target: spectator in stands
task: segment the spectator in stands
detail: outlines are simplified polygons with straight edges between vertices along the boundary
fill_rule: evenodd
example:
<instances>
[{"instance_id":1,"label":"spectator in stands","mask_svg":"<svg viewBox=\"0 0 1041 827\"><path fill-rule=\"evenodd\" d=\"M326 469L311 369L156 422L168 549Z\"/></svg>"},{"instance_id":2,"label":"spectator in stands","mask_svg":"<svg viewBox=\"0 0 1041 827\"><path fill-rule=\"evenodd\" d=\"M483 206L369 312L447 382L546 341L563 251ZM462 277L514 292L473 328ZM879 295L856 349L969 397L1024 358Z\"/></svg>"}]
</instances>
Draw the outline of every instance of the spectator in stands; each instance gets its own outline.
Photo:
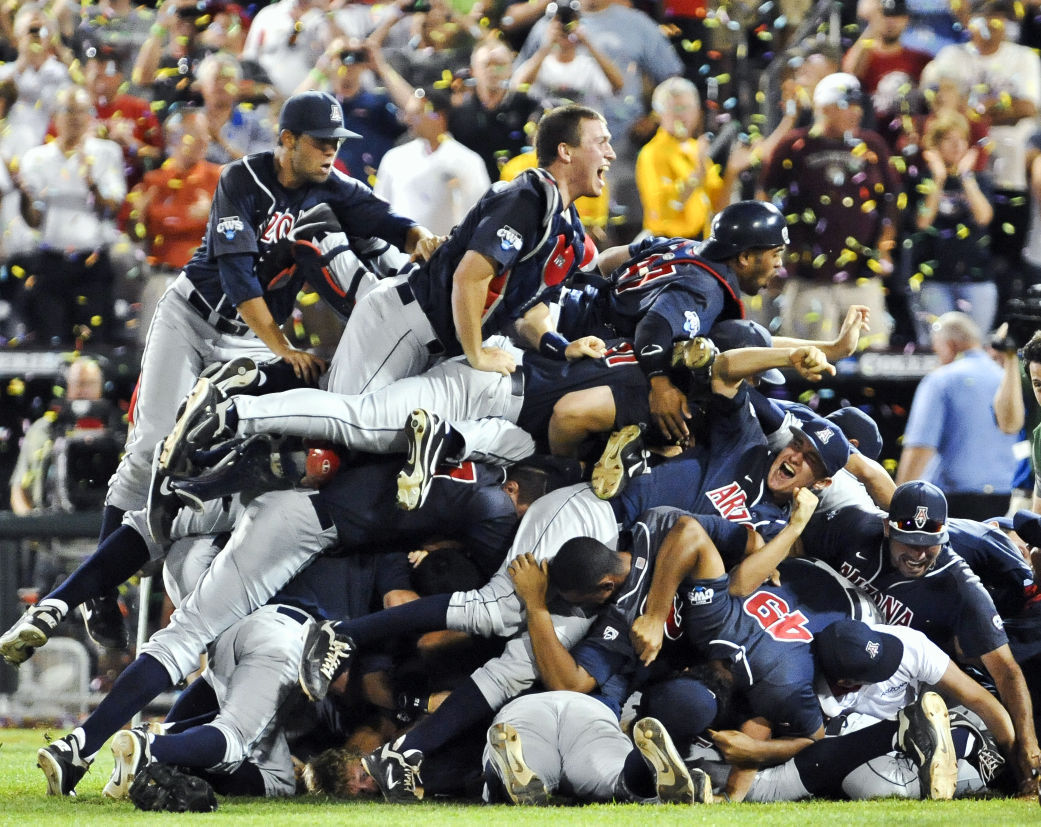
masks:
<instances>
[{"instance_id":1,"label":"spectator in stands","mask_svg":"<svg viewBox=\"0 0 1041 827\"><path fill-rule=\"evenodd\" d=\"M199 103L197 94L193 87L199 63L211 49L203 43L200 34L210 24L212 16L199 9L196 0L163 0L149 36L138 53L133 72L133 84L151 91L157 117L165 119L174 103Z\"/></svg>"},{"instance_id":2,"label":"spectator in stands","mask_svg":"<svg viewBox=\"0 0 1041 827\"><path fill-rule=\"evenodd\" d=\"M204 235L210 206L220 174L220 166L206 159L210 130L205 112L191 108L181 108L167 119L164 125L168 158L161 168L146 173L143 181L130 194L135 237L143 241L152 273L142 293L138 327L142 336L147 332L156 303L168 285L170 279L176 276L191 257Z\"/></svg>"},{"instance_id":3,"label":"spectator in stands","mask_svg":"<svg viewBox=\"0 0 1041 827\"><path fill-rule=\"evenodd\" d=\"M635 182L634 168L638 147L630 137L630 129L645 112L644 83L657 85L669 77L681 73L683 65L673 48L653 20L641 11L613 0L581 0L582 22L587 37L622 71L625 83L621 91L611 97L603 112L612 136L612 144L617 156L609 172L612 196L626 211L625 223L634 233L640 224L640 204ZM529 59L546 39L549 22L545 17L534 26L521 51L521 60Z\"/></svg>"},{"instance_id":4,"label":"spectator in stands","mask_svg":"<svg viewBox=\"0 0 1041 827\"><path fill-rule=\"evenodd\" d=\"M58 57L63 49L60 38L52 22L45 13L42 6L34 3L28 3L20 7L14 18L14 31L18 53L16 61L0 66L0 80L11 79L16 83L18 96L10 114L10 120L25 129L31 146L42 142L54 110L57 90L70 83L67 63Z\"/></svg>"},{"instance_id":5,"label":"spectator in stands","mask_svg":"<svg viewBox=\"0 0 1041 827\"><path fill-rule=\"evenodd\" d=\"M9 117L18 95L15 81L11 78L0 81L0 277L0 341L5 342L21 338L25 332L21 311L22 287L25 271L24 257L35 250L37 243L36 234L25 222L21 213L21 198L12 171L16 170L24 150L32 146L31 130Z\"/></svg>"},{"instance_id":6,"label":"spectator in stands","mask_svg":"<svg viewBox=\"0 0 1041 827\"><path fill-rule=\"evenodd\" d=\"M992 330L997 311L997 288L990 275L989 230L994 211L990 200L992 192L988 173L975 173L979 150L969 144L969 122L957 112L946 112L931 122L925 135L923 156L928 168L928 175L919 187L924 193L919 204L917 218L918 233L912 238L912 272L922 281L919 295L920 311L926 324L952 310L960 310L969 315L982 332Z\"/></svg>"},{"instance_id":7,"label":"spectator in stands","mask_svg":"<svg viewBox=\"0 0 1041 827\"><path fill-rule=\"evenodd\" d=\"M835 73L818 82L814 92L815 124L809 129L795 129L781 140L763 174L763 188L786 215L795 216L786 261L788 280L782 292L781 335L810 339L827 339L835 337L849 305L866 305L870 310L872 329L870 347L887 347L889 335L883 280L891 274L899 180L891 166L884 142L877 134L860 128L862 112L860 83L848 73Z\"/></svg>"},{"instance_id":8,"label":"spectator in stands","mask_svg":"<svg viewBox=\"0 0 1041 827\"><path fill-rule=\"evenodd\" d=\"M295 92L317 62L330 39L331 21L322 13L328 5L327 0L279 0L257 11L242 49L242 59L257 61L271 79L278 93L286 98Z\"/></svg>"},{"instance_id":9,"label":"spectator in stands","mask_svg":"<svg viewBox=\"0 0 1041 827\"><path fill-rule=\"evenodd\" d=\"M556 15L547 25L545 39L533 55L517 67L511 80L512 87L522 89L545 106L552 106L564 102L580 103L602 112L610 95L620 92L624 84L624 77L616 64L588 37L577 10L578 0L572 0L576 9L566 2L560 4ZM572 17L561 16L561 9L565 9Z\"/></svg>"},{"instance_id":10,"label":"spectator in stands","mask_svg":"<svg viewBox=\"0 0 1041 827\"><path fill-rule=\"evenodd\" d=\"M463 102L453 107L449 121L449 130L461 143L479 154L484 159L490 181L499 180L501 165L525 150L529 144L530 123L535 119L539 106L526 92L510 89L513 53L504 41L491 35L475 47L470 61L474 86Z\"/></svg>"},{"instance_id":11,"label":"spectator in stands","mask_svg":"<svg viewBox=\"0 0 1041 827\"><path fill-rule=\"evenodd\" d=\"M100 46L87 46L84 67L85 84L92 97L98 128L98 136L116 142L122 149L128 189L138 183L146 170L158 166L162 153L162 131L158 120L147 100L128 94L124 90L124 77L118 53L112 47Z\"/></svg>"},{"instance_id":12,"label":"spectator in stands","mask_svg":"<svg viewBox=\"0 0 1041 827\"><path fill-rule=\"evenodd\" d=\"M412 86L428 86L468 68L474 44L474 33L482 30L457 16L448 0L395 0L387 6L383 19L368 38L373 48L381 49L391 64Z\"/></svg>"},{"instance_id":13,"label":"spectator in stands","mask_svg":"<svg viewBox=\"0 0 1041 827\"><path fill-rule=\"evenodd\" d=\"M377 173L374 192L386 200L396 212L409 217L439 235L447 235L483 195L490 185L483 158L454 139L447 126L451 103L448 91L431 88L417 90L405 110L405 119L415 140L389 150L384 157Z\"/></svg>"},{"instance_id":14,"label":"spectator in stands","mask_svg":"<svg viewBox=\"0 0 1041 827\"><path fill-rule=\"evenodd\" d=\"M242 81L242 70L239 60L224 51L205 56L197 68L197 83L209 132L205 159L215 164L224 164L270 147L276 131L267 111L241 104L238 99Z\"/></svg>"},{"instance_id":15,"label":"spectator in stands","mask_svg":"<svg viewBox=\"0 0 1041 827\"><path fill-rule=\"evenodd\" d=\"M643 228L655 236L698 238L707 236L712 215L727 205L740 165L747 164L748 152L742 147L735 147L731 153L725 178L708 153L708 137L702 133L702 110L700 97L694 84L685 78L673 77L659 84L652 97L652 107L660 120L660 126L651 141L642 148L637 157L635 174L643 210Z\"/></svg>"},{"instance_id":16,"label":"spectator in stands","mask_svg":"<svg viewBox=\"0 0 1041 827\"><path fill-rule=\"evenodd\" d=\"M1008 28L1019 20L1017 10L1011 0L986 0L973 4L968 27L971 37L970 43L947 46L935 57L935 71L960 78L970 93L970 105L989 119L992 144L991 161L995 187L994 208L991 237L995 276L1001 299L1020 290L1018 269L1029 223L1029 207L1026 160L1026 150L1029 138L1036 128L1036 120L1041 104L1041 60L1032 49L1019 45L1007 37Z\"/></svg>"},{"instance_id":17,"label":"spectator in stands","mask_svg":"<svg viewBox=\"0 0 1041 827\"><path fill-rule=\"evenodd\" d=\"M329 91L340 101L344 116L344 127L362 136L361 140L343 141L337 155L337 166L353 177L370 185L386 153L406 130L398 117L399 107L406 105L414 91L389 64L377 46L355 39L336 38L331 44L309 77L308 87ZM364 80L370 68L388 89L386 93L368 88Z\"/></svg>"},{"instance_id":18,"label":"spectator in stands","mask_svg":"<svg viewBox=\"0 0 1041 827\"><path fill-rule=\"evenodd\" d=\"M89 5L83 3L83 18L73 34L73 47L78 58L82 60L88 57L88 49L105 47L112 50L117 57L121 74L131 78L135 59L149 35L156 16L154 10L128 0L103 0Z\"/></svg>"},{"instance_id":19,"label":"spectator in stands","mask_svg":"<svg viewBox=\"0 0 1041 827\"><path fill-rule=\"evenodd\" d=\"M91 100L85 88L68 86L57 93L55 121L57 136L53 141L27 151L20 162L18 182L22 197L22 213L28 224L40 230L41 247L33 271L25 281L25 310L30 330L40 343L69 345L77 338L98 334L104 340L111 331L113 277L107 246L117 238L114 218L125 200L126 190L122 153L117 143L94 137Z\"/></svg>"},{"instance_id":20,"label":"spectator in stands","mask_svg":"<svg viewBox=\"0 0 1041 827\"><path fill-rule=\"evenodd\" d=\"M993 514L1006 513L1016 461L1012 453L1016 436L1002 433L995 422L993 402L1004 372L982 349L980 329L967 314L955 311L942 315L933 326L932 343L941 365L924 377L916 390L909 414L896 480L898 484L917 479L924 479L940 487L947 495L951 515L982 520Z\"/></svg>"}]
</instances>

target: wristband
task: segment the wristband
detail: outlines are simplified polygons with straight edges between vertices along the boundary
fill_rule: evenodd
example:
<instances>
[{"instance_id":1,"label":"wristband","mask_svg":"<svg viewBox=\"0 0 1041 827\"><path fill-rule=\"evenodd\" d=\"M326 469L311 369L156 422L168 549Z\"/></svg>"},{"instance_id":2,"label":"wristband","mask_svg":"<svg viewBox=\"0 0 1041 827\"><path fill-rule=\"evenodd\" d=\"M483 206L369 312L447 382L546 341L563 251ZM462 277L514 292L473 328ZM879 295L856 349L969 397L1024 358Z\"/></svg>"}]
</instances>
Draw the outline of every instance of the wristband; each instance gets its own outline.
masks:
<instances>
[{"instance_id":1,"label":"wristband","mask_svg":"<svg viewBox=\"0 0 1041 827\"><path fill-rule=\"evenodd\" d=\"M565 350L571 342L558 332L554 331L548 331L542 335L539 344L539 353L547 358L562 361L566 360Z\"/></svg>"}]
</instances>

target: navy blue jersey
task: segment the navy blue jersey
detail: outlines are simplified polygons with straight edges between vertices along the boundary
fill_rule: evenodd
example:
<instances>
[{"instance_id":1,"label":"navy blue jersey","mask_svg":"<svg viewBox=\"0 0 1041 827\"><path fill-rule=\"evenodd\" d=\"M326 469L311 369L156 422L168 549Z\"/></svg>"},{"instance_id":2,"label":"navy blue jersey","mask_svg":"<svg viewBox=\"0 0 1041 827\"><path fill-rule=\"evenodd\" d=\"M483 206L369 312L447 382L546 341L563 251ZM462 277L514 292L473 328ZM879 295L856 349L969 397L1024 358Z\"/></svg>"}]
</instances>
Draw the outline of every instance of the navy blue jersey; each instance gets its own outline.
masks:
<instances>
[{"instance_id":1,"label":"navy blue jersey","mask_svg":"<svg viewBox=\"0 0 1041 827\"><path fill-rule=\"evenodd\" d=\"M211 208L208 227L201 244L185 268L185 273L209 305L227 317L234 317L236 306L249 299L263 296L278 324L288 319L303 278L290 270L293 262L288 237L299 214L321 203L328 203L348 236L380 238L403 249L407 234L414 222L396 214L366 186L334 169L326 181L288 190L279 183L275 171L273 151L248 156L223 168ZM218 266L219 257L243 254L254 257L254 268L243 276Z\"/></svg>"},{"instance_id":2,"label":"navy blue jersey","mask_svg":"<svg viewBox=\"0 0 1041 827\"><path fill-rule=\"evenodd\" d=\"M707 403L709 434L706 441L657 466L650 473L634 478L612 503L619 521L628 528L642 512L657 506L669 505L697 514L717 514L736 522L750 522L753 518L751 507L770 497L764 482L771 460L763 432L749 404L747 385L742 384L733 399L712 393Z\"/></svg>"},{"instance_id":3,"label":"navy blue jersey","mask_svg":"<svg viewBox=\"0 0 1041 827\"><path fill-rule=\"evenodd\" d=\"M495 262L496 274L489 285L482 317L482 338L499 333L537 304L554 300L564 280L595 254L591 246L587 250L584 231L574 204L562 212L559 192L551 176L542 169L525 170L514 181L494 184L426 263L415 271L409 281L416 298L428 317L448 356L459 355L462 351L456 336L451 301L455 271L467 250L477 252Z\"/></svg>"},{"instance_id":4,"label":"navy blue jersey","mask_svg":"<svg viewBox=\"0 0 1041 827\"><path fill-rule=\"evenodd\" d=\"M1003 617L1012 617L1022 610L1026 597L1026 589L1034 583L1033 572L1005 534L998 529L973 520L952 517L948 522L949 541L952 549L963 559L980 579Z\"/></svg>"},{"instance_id":5,"label":"navy blue jersey","mask_svg":"<svg viewBox=\"0 0 1041 827\"><path fill-rule=\"evenodd\" d=\"M631 343L622 339L606 341L607 349L602 359L582 358L570 363L548 358L533 351L525 352L521 368L525 376L524 398L517 424L538 439L546 433L555 404L568 393L594 387L605 386L610 388L614 397L616 411L615 428L629 424L650 424L647 380L639 366Z\"/></svg>"},{"instance_id":6,"label":"navy blue jersey","mask_svg":"<svg viewBox=\"0 0 1041 827\"><path fill-rule=\"evenodd\" d=\"M462 541L467 555L488 578L502 563L519 520L512 500L501 487L505 480L505 470L471 461L434 475L424 506L414 511L402 511L395 506L396 481L401 465L401 458L391 458L369 464L344 468L317 493L318 505L336 526L341 544L347 550L376 550L382 545L395 549L406 543L447 536Z\"/></svg>"},{"instance_id":7,"label":"navy blue jersey","mask_svg":"<svg viewBox=\"0 0 1041 827\"><path fill-rule=\"evenodd\" d=\"M1002 620L981 581L948 545L944 546L931 569L919 578L906 578L891 564L889 542L884 536L882 513L854 507L846 507L811 519L802 536L805 553L828 563L869 595L879 608L884 623L917 629L951 654L955 637L965 656L974 657L993 651L1008 642Z\"/></svg>"}]
</instances>

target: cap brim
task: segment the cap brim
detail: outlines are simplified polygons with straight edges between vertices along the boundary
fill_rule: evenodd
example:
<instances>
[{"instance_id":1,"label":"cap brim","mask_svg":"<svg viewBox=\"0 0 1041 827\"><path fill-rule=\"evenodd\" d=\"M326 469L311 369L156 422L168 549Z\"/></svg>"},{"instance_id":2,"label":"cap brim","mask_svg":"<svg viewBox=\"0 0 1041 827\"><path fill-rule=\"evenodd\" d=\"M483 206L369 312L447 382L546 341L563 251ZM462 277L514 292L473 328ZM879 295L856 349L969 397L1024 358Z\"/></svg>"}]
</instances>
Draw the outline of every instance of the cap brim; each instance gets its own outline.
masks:
<instances>
[{"instance_id":1,"label":"cap brim","mask_svg":"<svg viewBox=\"0 0 1041 827\"><path fill-rule=\"evenodd\" d=\"M1018 510L1013 518L1013 528L1025 542L1033 546L1041 546L1041 516L1029 510Z\"/></svg>"},{"instance_id":2,"label":"cap brim","mask_svg":"<svg viewBox=\"0 0 1041 827\"><path fill-rule=\"evenodd\" d=\"M359 134L341 127L331 129L307 131L304 133L314 138L329 139L359 139L363 136Z\"/></svg>"},{"instance_id":3,"label":"cap brim","mask_svg":"<svg viewBox=\"0 0 1041 827\"><path fill-rule=\"evenodd\" d=\"M890 539L894 539L909 545L916 546L927 546L942 545L948 541L948 532L946 527L939 533L905 531L895 527L894 523L890 520L889 524L890 534Z\"/></svg>"},{"instance_id":4,"label":"cap brim","mask_svg":"<svg viewBox=\"0 0 1041 827\"><path fill-rule=\"evenodd\" d=\"M760 381L767 384L776 385L781 385L786 383L786 379L781 371L775 368L776 369L770 369L760 374Z\"/></svg>"}]
</instances>

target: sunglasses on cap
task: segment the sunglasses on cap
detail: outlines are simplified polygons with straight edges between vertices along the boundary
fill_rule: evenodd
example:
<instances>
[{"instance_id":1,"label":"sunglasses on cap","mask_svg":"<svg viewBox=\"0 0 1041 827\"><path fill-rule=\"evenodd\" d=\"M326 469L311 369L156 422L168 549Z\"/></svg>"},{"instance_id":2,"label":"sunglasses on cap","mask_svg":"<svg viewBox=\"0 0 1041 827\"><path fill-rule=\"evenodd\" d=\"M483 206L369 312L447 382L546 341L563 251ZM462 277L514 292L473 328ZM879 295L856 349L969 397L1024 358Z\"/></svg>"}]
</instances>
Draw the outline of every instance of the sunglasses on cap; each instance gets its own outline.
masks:
<instances>
[{"instance_id":1,"label":"sunglasses on cap","mask_svg":"<svg viewBox=\"0 0 1041 827\"><path fill-rule=\"evenodd\" d=\"M934 534L938 534L943 531L945 526L943 522L936 520L926 520L923 524L919 525L915 519L906 519L902 520L890 520L889 525L897 530L907 532L917 532Z\"/></svg>"}]
</instances>

